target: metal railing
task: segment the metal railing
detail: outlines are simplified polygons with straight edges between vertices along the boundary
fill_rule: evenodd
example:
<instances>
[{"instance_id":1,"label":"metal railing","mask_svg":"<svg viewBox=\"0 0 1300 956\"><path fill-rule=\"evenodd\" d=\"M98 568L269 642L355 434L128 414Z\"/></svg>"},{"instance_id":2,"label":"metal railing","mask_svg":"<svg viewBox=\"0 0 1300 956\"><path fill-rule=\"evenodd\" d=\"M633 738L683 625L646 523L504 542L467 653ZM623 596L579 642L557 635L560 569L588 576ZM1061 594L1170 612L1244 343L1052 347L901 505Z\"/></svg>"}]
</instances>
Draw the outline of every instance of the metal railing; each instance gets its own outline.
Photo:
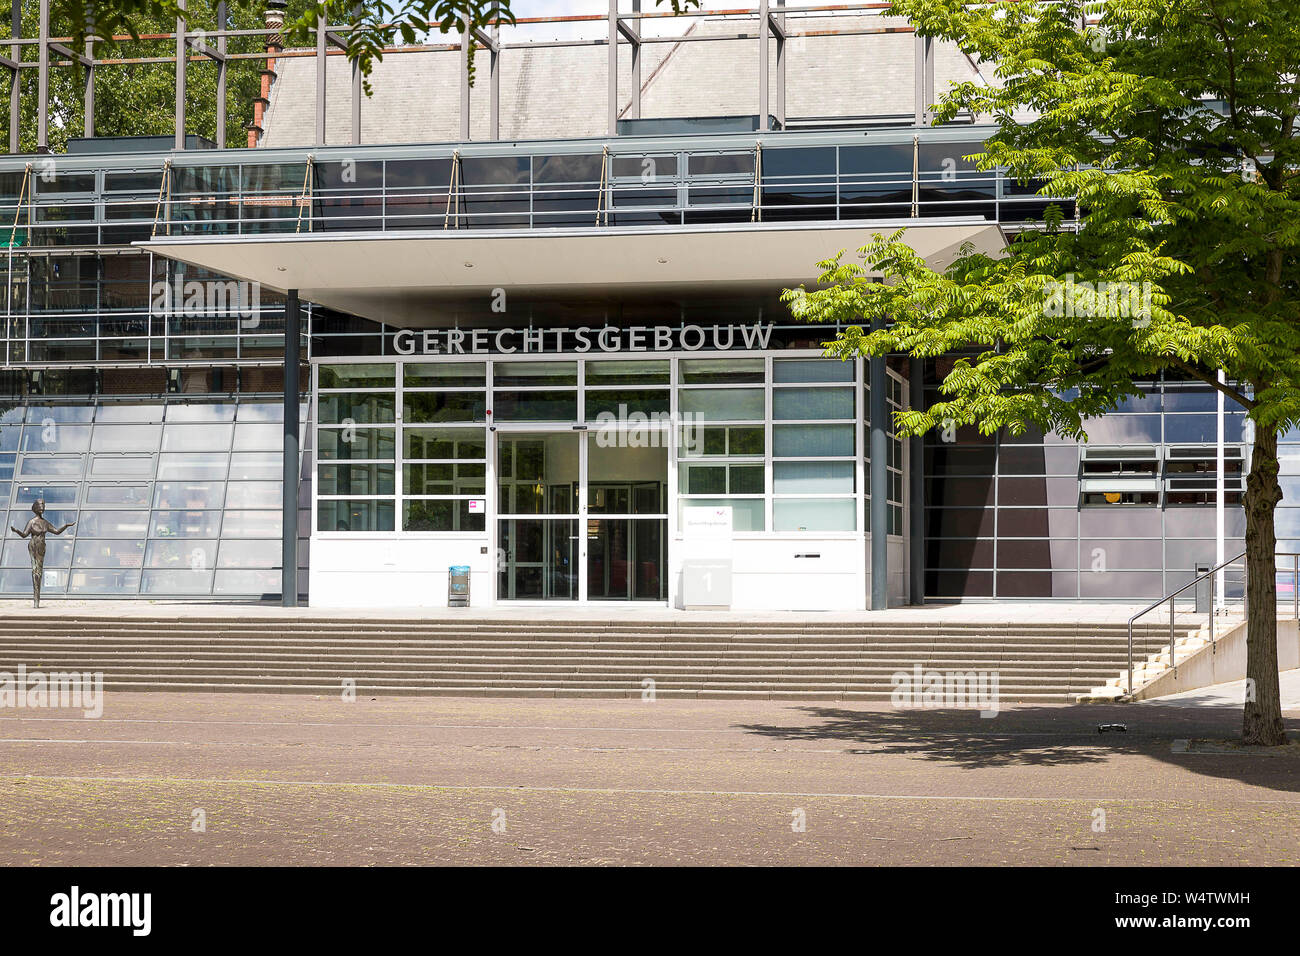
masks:
<instances>
[{"instance_id":1,"label":"metal railing","mask_svg":"<svg viewBox=\"0 0 1300 956\"><path fill-rule=\"evenodd\" d=\"M978 171L962 157L982 151L990 127L907 130L686 134L512 143L406 145L59 156L27 185L27 165L0 158L0 214L16 225L11 245L40 247L117 245L164 236L196 238L306 232L400 232L413 229L520 230L689 226L714 223L853 222L953 219L984 221L1016 229L1056 201L1071 220L1072 203L1041 196L997 170Z\"/></svg>"},{"instance_id":2,"label":"metal railing","mask_svg":"<svg viewBox=\"0 0 1300 956\"><path fill-rule=\"evenodd\" d=\"M1165 605L1169 604L1169 668L1176 668L1177 599L1190 589L1194 589L1195 604L1190 621L1185 618L1184 623L1195 623L1201 614L1207 614L1210 645L1216 645L1218 617L1234 605L1240 605L1244 613L1246 596L1246 551L1195 576L1192 580L1130 617L1128 623L1127 695L1134 693L1134 625L1141 618ZM1293 618L1300 622L1300 553L1280 552L1275 555L1275 567L1282 563L1280 559L1289 559L1290 569L1276 571L1279 599L1284 592L1281 581L1288 578ZM1204 611L1200 610L1202 587L1208 592Z\"/></svg>"}]
</instances>

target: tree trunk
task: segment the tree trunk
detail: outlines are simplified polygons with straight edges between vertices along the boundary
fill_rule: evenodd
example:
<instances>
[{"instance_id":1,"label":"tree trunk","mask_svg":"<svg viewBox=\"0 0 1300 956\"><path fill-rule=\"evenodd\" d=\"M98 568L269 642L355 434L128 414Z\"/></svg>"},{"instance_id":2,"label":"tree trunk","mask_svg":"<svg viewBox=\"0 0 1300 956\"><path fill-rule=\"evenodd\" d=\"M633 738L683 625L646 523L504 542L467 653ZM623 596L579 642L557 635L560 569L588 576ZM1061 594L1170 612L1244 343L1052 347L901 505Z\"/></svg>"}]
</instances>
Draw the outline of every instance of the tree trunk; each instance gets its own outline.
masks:
<instances>
[{"instance_id":1,"label":"tree trunk","mask_svg":"<svg viewBox=\"0 0 1300 956\"><path fill-rule=\"evenodd\" d=\"M1245 497L1246 526L1247 622L1247 695L1244 709L1243 742L1252 745L1280 745L1286 742L1281 713L1278 669L1275 536L1274 512L1281 495L1278 479L1277 432L1257 426Z\"/></svg>"}]
</instances>

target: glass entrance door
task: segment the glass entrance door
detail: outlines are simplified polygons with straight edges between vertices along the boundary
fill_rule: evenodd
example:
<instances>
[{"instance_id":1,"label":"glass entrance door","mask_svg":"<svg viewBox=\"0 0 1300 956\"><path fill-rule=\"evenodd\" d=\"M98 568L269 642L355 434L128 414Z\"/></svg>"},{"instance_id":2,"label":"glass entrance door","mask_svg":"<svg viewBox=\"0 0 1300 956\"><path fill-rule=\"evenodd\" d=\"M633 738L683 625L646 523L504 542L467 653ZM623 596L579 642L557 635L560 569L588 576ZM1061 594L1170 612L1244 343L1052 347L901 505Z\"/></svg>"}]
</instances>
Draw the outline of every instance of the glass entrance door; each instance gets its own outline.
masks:
<instances>
[{"instance_id":1,"label":"glass entrance door","mask_svg":"<svg viewBox=\"0 0 1300 956\"><path fill-rule=\"evenodd\" d=\"M498 531L498 597L504 600L571 601L580 599L579 493L582 451L578 432L497 433Z\"/></svg>"},{"instance_id":2,"label":"glass entrance door","mask_svg":"<svg viewBox=\"0 0 1300 956\"><path fill-rule=\"evenodd\" d=\"M586 497L586 591L589 600L628 600L667 601L667 431L641 428L622 431L611 428L588 433Z\"/></svg>"},{"instance_id":3,"label":"glass entrance door","mask_svg":"<svg viewBox=\"0 0 1300 956\"><path fill-rule=\"evenodd\" d=\"M629 445L624 435L616 431L501 431L496 432L498 582L498 599L529 601L621 600L665 601L667 597L667 435L653 432L649 440Z\"/></svg>"}]
</instances>

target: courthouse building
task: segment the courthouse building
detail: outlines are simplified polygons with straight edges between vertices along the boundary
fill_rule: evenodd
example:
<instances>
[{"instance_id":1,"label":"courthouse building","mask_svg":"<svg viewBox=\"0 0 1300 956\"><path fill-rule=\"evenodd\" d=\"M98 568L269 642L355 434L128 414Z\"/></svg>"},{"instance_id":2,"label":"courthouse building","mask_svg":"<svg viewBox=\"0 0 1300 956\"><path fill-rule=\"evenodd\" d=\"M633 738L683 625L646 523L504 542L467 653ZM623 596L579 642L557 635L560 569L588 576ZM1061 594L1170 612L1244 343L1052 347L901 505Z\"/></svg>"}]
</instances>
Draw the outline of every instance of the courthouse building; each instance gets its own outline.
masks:
<instances>
[{"instance_id":1,"label":"courthouse building","mask_svg":"<svg viewBox=\"0 0 1300 956\"><path fill-rule=\"evenodd\" d=\"M1052 435L986 436L962 427L906 441L893 435L892 412L934 399L949 362L829 360L821 348L837 329L793 321L780 291L818 279L818 261L900 228L920 255L941 266L966 245L993 253L1046 209L1046 197L966 160L993 130L972 117L934 126L925 108L952 82L992 82L980 65L859 3L841 15L788 13L765 2L748 14L658 21L630 7L596 24L597 35L509 40L495 29L476 36L476 82L470 91L455 42L392 53L375 69L368 98L325 29L317 49L280 51L275 7L268 9L266 95L248 106L250 144L228 149L203 129L165 141L78 138L62 154L0 156L0 226L9 225L4 364L0 377L0 474L15 524L40 495L52 521L78 524L48 545L46 596L300 601L317 606L447 606L450 567L468 567L473 606L574 602L810 610L871 608L926 600L1155 600L1242 543L1241 476L1249 438L1240 412L1197 383L1166 378L1144 383L1144 396L1090 424L1088 445ZM25 543L11 535L1 552L0 593L19 597L31 587ZM1300 537L1296 512L1282 508L1278 535ZM1284 473L1295 473L1298 451L1283 448Z\"/></svg>"}]
</instances>

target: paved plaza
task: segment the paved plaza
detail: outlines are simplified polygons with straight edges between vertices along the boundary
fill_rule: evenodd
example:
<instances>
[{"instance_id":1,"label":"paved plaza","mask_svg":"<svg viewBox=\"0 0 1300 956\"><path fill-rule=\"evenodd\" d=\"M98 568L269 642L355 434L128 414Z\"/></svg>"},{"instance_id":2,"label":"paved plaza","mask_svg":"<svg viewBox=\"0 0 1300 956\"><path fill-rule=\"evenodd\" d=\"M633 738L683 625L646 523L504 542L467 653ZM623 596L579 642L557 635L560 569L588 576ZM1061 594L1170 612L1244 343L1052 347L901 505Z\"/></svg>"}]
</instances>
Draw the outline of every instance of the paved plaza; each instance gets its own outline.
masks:
<instances>
[{"instance_id":1,"label":"paved plaza","mask_svg":"<svg viewBox=\"0 0 1300 956\"><path fill-rule=\"evenodd\" d=\"M1231 707L1143 705L1018 707L987 720L972 712L895 710L887 706L760 702L369 698L215 694L109 694L100 720L61 711L0 711L0 865L204 864L1123 864L1228 865L1295 864L1300 854L1300 746L1267 752L1179 752L1178 740L1229 740L1238 733L1240 713ZM1099 723L1124 722L1127 731L1098 732ZM1300 711L1290 712L1288 728L1300 738Z\"/></svg>"}]
</instances>

